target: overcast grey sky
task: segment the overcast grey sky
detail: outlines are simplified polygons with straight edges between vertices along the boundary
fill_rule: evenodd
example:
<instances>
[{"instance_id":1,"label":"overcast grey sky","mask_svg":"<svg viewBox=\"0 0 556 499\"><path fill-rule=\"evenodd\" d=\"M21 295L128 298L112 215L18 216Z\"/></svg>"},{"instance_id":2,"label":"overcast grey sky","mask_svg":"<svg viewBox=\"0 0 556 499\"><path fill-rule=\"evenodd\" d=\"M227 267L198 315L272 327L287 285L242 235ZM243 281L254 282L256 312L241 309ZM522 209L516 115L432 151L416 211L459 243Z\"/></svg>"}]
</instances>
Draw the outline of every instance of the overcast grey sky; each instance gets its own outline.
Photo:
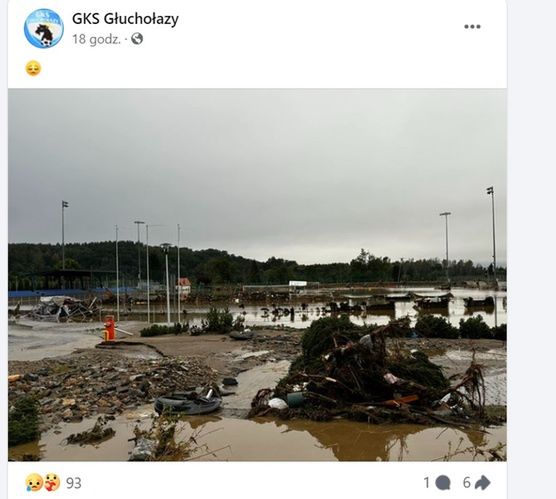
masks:
<instances>
[{"instance_id":1,"label":"overcast grey sky","mask_svg":"<svg viewBox=\"0 0 556 499\"><path fill-rule=\"evenodd\" d=\"M66 242L82 242L114 239L114 225L120 225L120 239L136 239L135 219L166 225L150 229L152 243L176 242L176 223L182 224L182 245L198 249L211 247L262 260L272 256L294 259L301 263L348 261L364 247L376 255L398 258L444 257L444 221L438 213L450 210L450 258L490 262L492 243L490 201L484 188L496 186L498 261L506 260L506 92L502 90L368 90L9 90L9 242L59 242L61 238L60 206L62 198L70 203L66 213Z\"/></svg>"}]
</instances>

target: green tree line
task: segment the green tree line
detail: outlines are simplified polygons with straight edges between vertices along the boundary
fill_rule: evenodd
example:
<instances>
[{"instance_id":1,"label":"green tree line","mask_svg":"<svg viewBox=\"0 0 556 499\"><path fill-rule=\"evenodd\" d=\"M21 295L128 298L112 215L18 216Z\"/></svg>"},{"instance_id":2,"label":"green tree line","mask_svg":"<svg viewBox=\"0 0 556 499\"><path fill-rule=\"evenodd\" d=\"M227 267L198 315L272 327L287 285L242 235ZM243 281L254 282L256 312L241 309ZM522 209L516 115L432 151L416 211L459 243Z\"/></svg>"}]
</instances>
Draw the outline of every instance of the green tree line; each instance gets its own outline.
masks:
<instances>
[{"instance_id":1,"label":"green tree line","mask_svg":"<svg viewBox=\"0 0 556 499\"><path fill-rule=\"evenodd\" d=\"M294 261L273 257L265 261L259 261L238 256L222 250L213 249L193 250L189 248L180 248L180 275L189 277L194 285L241 284L284 284L291 280L303 280L320 283L438 281L445 280L445 262L438 259L414 259L393 261L387 257L378 257L363 249L351 262L320 264L299 264ZM8 247L9 289L32 289L30 275L34 272L56 270L62 267L60 244L11 243ZM78 269L115 271L115 241L98 242L65 244L66 269ZM118 248L121 277L132 283L137 276L138 248L136 241L120 241ZM450 261L450 276L454 279L487 279L493 270L470 260ZM151 280L163 282L165 269L164 255L160 247L153 246L148 249ZM170 248L169 260L170 272L177 275L177 248ZM145 276L146 247L141 245L142 276ZM499 279L505 278L505 269L499 268L496 273Z\"/></svg>"}]
</instances>

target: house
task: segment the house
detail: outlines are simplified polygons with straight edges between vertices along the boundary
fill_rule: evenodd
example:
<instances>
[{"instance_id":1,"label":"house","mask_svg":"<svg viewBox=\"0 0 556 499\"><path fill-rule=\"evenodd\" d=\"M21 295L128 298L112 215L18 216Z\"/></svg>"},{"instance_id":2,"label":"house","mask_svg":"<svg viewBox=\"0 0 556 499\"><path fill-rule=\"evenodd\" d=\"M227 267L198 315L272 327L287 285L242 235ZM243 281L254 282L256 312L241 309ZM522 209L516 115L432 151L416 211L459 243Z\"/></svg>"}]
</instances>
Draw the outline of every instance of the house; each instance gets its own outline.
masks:
<instances>
[{"instance_id":1,"label":"house","mask_svg":"<svg viewBox=\"0 0 556 499\"><path fill-rule=\"evenodd\" d=\"M180 298L180 301L186 300L189 295L190 295L191 291L191 284L190 280L186 277L182 278L181 278L177 281L176 290Z\"/></svg>"}]
</instances>

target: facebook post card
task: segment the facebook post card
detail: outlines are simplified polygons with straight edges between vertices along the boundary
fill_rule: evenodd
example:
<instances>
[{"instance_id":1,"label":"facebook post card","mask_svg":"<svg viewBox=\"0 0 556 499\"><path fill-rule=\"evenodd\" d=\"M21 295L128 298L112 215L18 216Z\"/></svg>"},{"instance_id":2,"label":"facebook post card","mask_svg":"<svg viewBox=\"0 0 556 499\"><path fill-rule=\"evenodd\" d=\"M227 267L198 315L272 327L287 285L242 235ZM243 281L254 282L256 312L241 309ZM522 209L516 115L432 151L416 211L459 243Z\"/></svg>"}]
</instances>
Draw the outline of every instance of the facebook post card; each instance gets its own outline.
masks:
<instances>
[{"instance_id":1,"label":"facebook post card","mask_svg":"<svg viewBox=\"0 0 556 499\"><path fill-rule=\"evenodd\" d=\"M219 0L195 1L11 0L8 7L7 292L5 430L9 498L54 496L82 498L127 496L292 497L308 493L334 498L350 490L393 497L506 498L507 428L507 170L506 7L504 1Z\"/></svg>"}]
</instances>

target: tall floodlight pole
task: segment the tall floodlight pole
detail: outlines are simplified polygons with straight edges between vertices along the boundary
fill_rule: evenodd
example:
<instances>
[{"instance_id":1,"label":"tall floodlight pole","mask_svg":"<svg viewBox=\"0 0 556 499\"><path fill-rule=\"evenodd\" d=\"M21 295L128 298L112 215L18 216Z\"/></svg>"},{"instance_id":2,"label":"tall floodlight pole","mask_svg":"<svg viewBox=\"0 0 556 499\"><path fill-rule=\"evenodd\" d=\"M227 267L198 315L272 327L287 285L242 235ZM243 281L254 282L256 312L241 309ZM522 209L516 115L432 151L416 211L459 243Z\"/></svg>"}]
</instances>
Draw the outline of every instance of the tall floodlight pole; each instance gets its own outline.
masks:
<instances>
[{"instance_id":1,"label":"tall floodlight pole","mask_svg":"<svg viewBox=\"0 0 556 499\"><path fill-rule=\"evenodd\" d=\"M119 241L118 232L118 227L116 224L115 228L116 236L116 287L117 313L116 315L118 323L120 319L120 297L119 292L120 288L119 283L119 250L118 245Z\"/></svg>"},{"instance_id":2,"label":"tall floodlight pole","mask_svg":"<svg viewBox=\"0 0 556 499\"><path fill-rule=\"evenodd\" d=\"M444 216L445 218L445 229L446 243L445 241L446 249L446 276L448 283L450 282L449 275L449 245L448 240L449 242L448 233L448 216L451 215L451 212L444 212L439 214L441 215L439 216Z\"/></svg>"},{"instance_id":3,"label":"tall floodlight pole","mask_svg":"<svg viewBox=\"0 0 556 499\"><path fill-rule=\"evenodd\" d=\"M165 255L166 277L166 284L167 306L167 325L169 326L171 325L170 304L170 299L169 276L169 270L168 259L169 249L171 245L168 243L163 243L161 247Z\"/></svg>"},{"instance_id":4,"label":"tall floodlight pole","mask_svg":"<svg viewBox=\"0 0 556 499\"><path fill-rule=\"evenodd\" d=\"M487 194L491 196L492 204L492 225L493 247L493 277L495 286L497 287L496 264L496 248L495 225L495 212L494 191L494 187L492 186L487 188Z\"/></svg>"},{"instance_id":5,"label":"tall floodlight pole","mask_svg":"<svg viewBox=\"0 0 556 499\"><path fill-rule=\"evenodd\" d=\"M147 289L147 320L150 325L150 274L149 251L149 226L150 225L146 224L146 267Z\"/></svg>"},{"instance_id":6,"label":"tall floodlight pole","mask_svg":"<svg viewBox=\"0 0 556 499\"><path fill-rule=\"evenodd\" d=\"M65 215L65 210L69 205L70 204L66 201L62 200L62 270L65 270Z\"/></svg>"},{"instance_id":7,"label":"tall floodlight pole","mask_svg":"<svg viewBox=\"0 0 556 499\"><path fill-rule=\"evenodd\" d=\"M181 293L180 270L180 224L177 224L177 305L178 323L181 323Z\"/></svg>"},{"instance_id":8,"label":"tall floodlight pole","mask_svg":"<svg viewBox=\"0 0 556 499\"><path fill-rule=\"evenodd\" d=\"M487 195L491 195L492 207L492 225L493 247L493 276L495 291L497 290L498 286L496 272L496 248L495 225L495 213L494 190L494 186L487 187ZM495 327L499 326L498 325L497 314L497 297L495 292L495 305L494 309L495 319Z\"/></svg>"},{"instance_id":9,"label":"tall floodlight pole","mask_svg":"<svg viewBox=\"0 0 556 499\"><path fill-rule=\"evenodd\" d=\"M150 271L149 250L150 246L149 245L149 227L161 227L161 224L146 224L146 268L147 304L147 319L149 324L150 322Z\"/></svg>"},{"instance_id":10,"label":"tall floodlight pole","mask_svg":"<svg viewBox=\"0 0 556 499\"><path fill-rule=\"evenodd\" d=\"M137 220L133 222L137 225L137 236L138 256L138 288L140 283L141 277L141 264L140 237L140 225L142 224L146 224L144 223L146 222Z\"/></svg>"}]
</instances>

